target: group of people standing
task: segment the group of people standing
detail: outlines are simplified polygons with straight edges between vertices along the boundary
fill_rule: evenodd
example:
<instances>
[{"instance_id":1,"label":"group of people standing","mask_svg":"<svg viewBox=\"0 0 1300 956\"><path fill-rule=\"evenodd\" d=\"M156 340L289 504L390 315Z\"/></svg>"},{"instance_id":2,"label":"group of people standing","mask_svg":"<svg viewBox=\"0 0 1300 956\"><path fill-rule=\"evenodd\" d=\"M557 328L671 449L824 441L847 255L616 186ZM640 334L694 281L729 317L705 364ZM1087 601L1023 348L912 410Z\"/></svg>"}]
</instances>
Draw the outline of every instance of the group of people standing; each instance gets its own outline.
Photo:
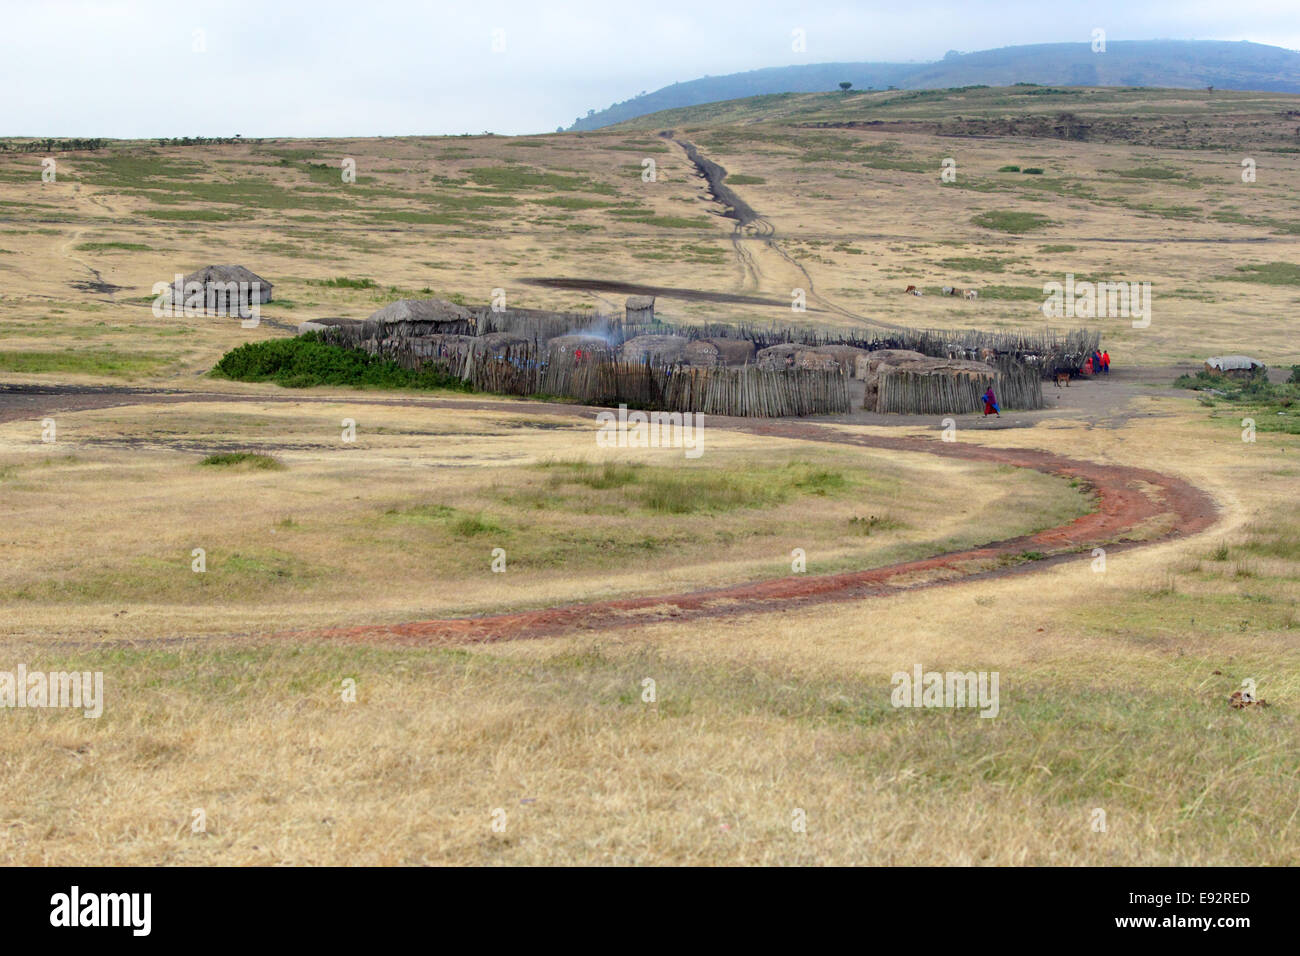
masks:
<instances>
[{"instance_id":1,"label":"group of people standing","mask_svg":"<svg viewBox=\"0 0 1300 956\"><path fill-rule=\"evenodd\" d=\"M1083 367L1083 372L1088 375L1099 374L1109 374L1110 359L1108 351L1103 352L1094 350L1092 354L1087 358Z\"/></svg>"}]
</instances>

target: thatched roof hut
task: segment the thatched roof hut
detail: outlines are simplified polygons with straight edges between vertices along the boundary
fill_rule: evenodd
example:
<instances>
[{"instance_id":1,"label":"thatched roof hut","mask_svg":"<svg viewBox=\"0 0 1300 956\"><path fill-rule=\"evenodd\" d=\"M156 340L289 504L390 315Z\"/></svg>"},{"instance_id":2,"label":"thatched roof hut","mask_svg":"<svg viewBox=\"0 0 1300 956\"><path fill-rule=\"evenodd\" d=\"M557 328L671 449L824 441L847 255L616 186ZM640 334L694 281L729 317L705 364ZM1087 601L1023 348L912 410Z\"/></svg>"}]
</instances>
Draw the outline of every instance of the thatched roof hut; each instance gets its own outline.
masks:
<instances>
[{"instance_id":1,"label":"thatched roof hut","mask_svg":"<svg viewBox=\"0 0 1300 956\"><path fill-rule=\"evenodd\" d=\"M273 284L241 265L209 265L184 276L172 284L172 303L174 308L223 315L249 316L252 305L271 302Z\"/></svg>"},{"instance_id":2,"label":"thatched roof hut","mask_svg":"<svg viewBox=\"0 0 1300 956\"><path fill-rule=\"evenodd\" d=\"M608 341L599 336L576 333L554 337L546 343L547 351L553 354L571 354L579 350L595 353L612 353L616 350Z\"/></svg>"},{"instance_id":3,"label":"thatched roof hut","mask_svg":"<svg viewBox=\"0 0 1300 956\"><path fill-rule=\"evenodd\" d=\"M863 356L869 354L867 350L854 346L839 344L827 344L813 347L813 350L821 354L831 356L845 373L851 375L855 374L857 360Z\"/></svg>"},{"instance_id":4,"label":"thatched roof hut","mask_svg":"<svg viewBox=\"0 0 1300 956\"><path fill-rule=\"evenodd\" d=\"M323 331L333 328L358 328L363 324L363 320L351 318L331 317L325 317L300 322L297 331L299 335L311 331Z\"/></svg>"},{"instance_id":5,"label":"thatched roof hut","mask_svg":"<svg viewBox=\"0 0 1300 956\"><path fill-rule=\"evenodd\" d=\"M474 334L475 323L468 309L445 300L437 299L402 299L389 304L373 313L366 321L365 337L380 339L441 334Z\"/></svg>"},{"instance_id":6,"label":"thatched roof hut","mask_svg":"<svg viewBox=\"0 0 1300 956\"><path fill-rule=\"evenodd\" d=\"M753 341L746 339L719 337L714 337L706 340L717 348L721 364L728 366L737 366L754 363L756 347Z\"/></svg>"},{"instance_id":7,"label":"thatched roof hut","mask_svg":"<svg viewBox=\"0 0 1300 956\"><path fill-rule=\"evenodd\" d=\"M756 353L755 364L762 368L780 369L793 368L820 370L836 370L840 368L839 363L834 355L818 351L813 347L792 343L780 343L760 350Z\"/></svg>"},{"instance_id":8,"label":"thatched roof hut","mask_svg":"<svg viewBox=\"0 0 1300 956\"><path fill-rule=\"evenodd\" d=\"M750 340L721 337L693 339L685 350L685 363L695 366L741 366L753 363L755 355L755 344Z\"/></svg>"},{"instance_id":9,"label":"thatched roof hut","mask_svg":"<svg viewBox=\"0 0 1300 956\"><path fill-rule=\"evenodd\" d=\"M684 351L683 358L684 364L700 367L712 367L721 365L722 361L718 347L710 341L703 339L690 340Z\"/></svg>"},{"instance_id":10,"label":"thatched roof hut","mask_svg":"<svg viewBox=\"0 0 1300 956\"><path fill-rule=\"evenodd\" d=\"M627 298L625 305L626 320L630 323L650 323L654 321L655 315L655 296L634 295Z\"/></svg>"},{"instance_id":11,"label":"thatched roof hut","mask_svg":"<svg viewBox=\"0 0 1300 956\"><path fill-rule=\"evenodd\" d=\"M639 363L650 361L659 364L669 364L677 362L683 358L689 340L683 337L670 335L641 335L624 342L619 351L620 358L626 362Z\"/></svg>"},{"instance_id":12,"label":"thatched roof hut","mask_svg":"<svg viewBox=\"0 0 1300 956\"><path fill-rule=\"evenodd\" d=\"M855 358L854 365L854 377L860 379L866 379L878 371L881 365L927 360L929 357L919 352L902 349L881 349L863 353Z\"/></svg>"},{"instance_id":13,"label":"thatched roof hut","mask_svg":"<svg viewBox=\"0 0 1300 956\"><path fill-rule=\"evenodd\" d=\"M501 350L512 347L529 344L530 340L521 335L509 332L494 332L475 337L473 341L480 354L489 351Z\"/></svg>"}]
</instances>

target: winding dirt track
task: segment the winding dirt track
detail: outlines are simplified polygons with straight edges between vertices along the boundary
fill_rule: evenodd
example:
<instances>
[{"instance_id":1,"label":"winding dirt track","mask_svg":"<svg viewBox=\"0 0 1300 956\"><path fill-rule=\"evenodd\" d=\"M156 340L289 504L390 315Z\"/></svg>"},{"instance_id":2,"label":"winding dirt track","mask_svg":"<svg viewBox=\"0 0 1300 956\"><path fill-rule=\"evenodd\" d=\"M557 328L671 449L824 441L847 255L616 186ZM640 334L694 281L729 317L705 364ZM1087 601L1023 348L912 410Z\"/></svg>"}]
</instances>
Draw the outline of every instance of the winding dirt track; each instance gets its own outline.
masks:
<instances>
[{"instance_id":1,"label":"winding dirt track","mask_svg":"<svg viewBox=\"0 0 1300 956\"><path fill-rule=\"evenodd\" d=\"M770 436L930 454L965 460L1011 465L1082 480L1097 495L1097 509L1067 524L1025 536L994 542L980 547L868 570L829 575L795 575L721 588L629 599L586 602L507 614L289 632L274 636L427 645L478 643L541 637L579 630L606 630L670 620L689 620L797 608L826 602L858 599L975 578L1029 572L1068 560L1091 560L1091 548L1105 546L1110 553L1176 536L1198 533L1213 524L1218 511L1210 496L1180 478L1144 469L1069 459L1043 451L1006 449L921 438L858 435L807 422L742 422L715 419L711 426ZM1168 515L1170 529L1133 540L1140 526ZM1026 552L1042 554L1042 558L1023 560ZM1009 558L1019 563L998 564Z\"/></svg>"},{"instance_id":2,"label":"winding dirt track","mask_svg":"<svg viewBox=\"0 0 1300 956\"><path fill-rule=\"evenodd\" d=\"M969 549L862 571L825 575L796 574L721 588L617 600L592 601L497 615L282 632L271 636L425 645L478 643L549 636L577 630L608 630L670 620L689 620L795 609L827 602L859 599L968 580L1034 572L1068 560L1091 561L1091 548L1104 546L1109 554L1205 530L1213 524L1219 512L1211 496L1181 478L1146 469L1073 459L1040 450L1002 449L962 441L945 442L931 438L858 434L810 421L779 421L710 417L709 427L765 436L934 455L961 460L1009 465L1080 480L1096 494L1096 510L1065 525ZM202 402L350 403L519 412L591 419L600 409L562 404L473 399L434 399L268 395L256 396L125 388L0 385L0 422L40 418L47 413L116 406ZM1042 556L1025 561L1026 551Z\"/></svg>"}]
</instances>

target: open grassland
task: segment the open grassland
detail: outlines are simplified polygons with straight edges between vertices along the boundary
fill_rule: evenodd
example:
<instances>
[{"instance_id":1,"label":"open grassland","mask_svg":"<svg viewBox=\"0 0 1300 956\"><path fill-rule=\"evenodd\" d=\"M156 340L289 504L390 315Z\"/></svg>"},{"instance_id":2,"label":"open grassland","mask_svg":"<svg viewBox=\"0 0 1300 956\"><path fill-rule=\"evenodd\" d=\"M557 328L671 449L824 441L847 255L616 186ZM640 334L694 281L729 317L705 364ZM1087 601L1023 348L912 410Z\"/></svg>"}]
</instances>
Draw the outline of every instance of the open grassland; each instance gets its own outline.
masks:
<instances>
[{"instance_id":1,"label":"open grassland","mask_svg":"<svg viewBox=\"0 0 1300 956\"><path fill-rule=\"evenodd\" d=\"M1151 326L1135 330L1127 317L1098 319L1113 357L1126 364L1175 361L1241 349L1244 340L1271 365L1300 360L1287 318L1300 303L1300 283L1286 268L1300 257L1300 145L1292 112L1300 98L1268 93L1024 89L797 95L713 104L592 133L535 136L271 141L198 147L119 142L100 152L59 154L58 181L42 184L36 155L0 155L0 368L21 376L58 362L78 379L185 382L241 340L282 334L305 318L337 315L360 317L399 296L437 295L476 304L501 287L512 305L619 311L622 293L541 288L525 280L576 277L755 297L772 304L703 302L665 293L657 308L669 321L791 322L864 329L877 322L941 328L1039 329L1044 282L1116 280L1152 283ZM148 309L152 285L209 262L241 262L275 283L275 296L258 331L211 319L155 318ZM771 224L775 240L752 235L733 245L731 230L678 145L655 134L671 128L728 168L734 189ZM1028 122L1067 112L1084 124L1059 134ZM977 302L936 297L943 284L978 288ZM787 307L794 288L808 291L809 312L795 314ZM956 181L940 180L945 158L955 161ZM900 295L909 283L933 293L920 299ZM1242 182L1243 159L1255 163L1256 181ZM356 182L341 178L345 159L356 161ZM655 161L655 181L644 182L645 160ZM73 360L68 349L99 357Z\"/></svg>"},{"instance_id":2,"label":"open grassland","mask_svg":"<svg viewBox=\"0 0 1300 956\"><path fill-rule=\"evenodd\" d=\"M1300 858L1299 444L1290 397L1258 403L1123 379L1122 369L1246 351L1276 367L1300 362L1292 320L1300 300L1300 206L1293 97L1188 91L975 91L782 98L725 104L582 135L249 142L199 148L136 143L58 156L58 182L41 184L39 155L0 155L0 378L5 383L146 385L212 393L198 400L47 412L37 394L0 424L0 491L7 509L0 549L1 669L103 670L104 717L54 710L0 712L0 863L888 863L1291 864ZM528 401L488 411L463 394L297 389L205 377L219 357L242 342L286 335L304 318L365 315L400 295L484 302L503 287L511 305L618 311L624 296L530 286L525 278L574 276L758 297L772 306L660 296L657 311L670 321L792 322L867 330L870 321L946 328L1041 329L1042 283L1066 277L1152 282L1151 326L1097 319L1117 376L1049 394L1049 408L990 426L959 415L958 440L1177 474L1213 497L1221 512L1209 532L1055 563L859 600L458 647L345 643L291 632L682 591L791 574L792 550L806 550L809 575L888 564L1059 524L1095 506L1087 488L1034 472L708 428L699 460L678 449L600 449L590 416L547 413ZM150 287L208 262L244 264L276 284L256 330L227 319L154 317ZM890 675L915 668L1000 673L1000 713L891 707ZM728 168L732 186L772 227L735 240L667 127ZM938 422L883 425L861 417L828 425L848 432L937 437ZM1044 135L1040 122L1070 111L1093 125L1085 141ZM1269 706L1232 710L1227 697L1250 678ZM952 284L980 289L975 303L933 295ZM790 313L794 288L808 290L808 313ZM1257 161L1257 182L1241 181L1242 159ZM41 442L46 414L56 419L57 441ZM942 159L955 159L956 182L941 182Z\"/></svg>"},{"instance_id":3,"label":"open grassland","mask_svg":"<svg viewBox=\"0 0 1300 956\"><path fill-rule=\"evenodd\" d=\"M339 404L202 404L104 409L56 417L58 441L46 445L28 422L0 426L0 482L9 515L0 589L9 635L71 634L145 638L162 633L240 632L469 614L571 601L696 589L789 574L793 549L804 549L809 573L825 573L911 560L1066 523L1093 507L1086 490L1059 478L999 466L938 461L926 456L825 448L710 429L706 420L694 460L681 449L599 449L593 420L457 410ZM504 550L506 573L490 572L497 548ZM204 549L205 572L191 570L195 548ZM344 441L345 419L355 422L355 441Z\"/></svg>"},{"instance_id":4,"label":"open grassland","mask_svg":"<svg viewBox=\"0 0 1300 956\"><path fill-rule=\"evenodd\" d=\"M0 753L10 784L0 799L0 851L7 862L330 863L890 863L1290 864L1300 855L1299 650L1300 529L1291 506L1297 480L1295 436L1269 434L1250 446L1226 434L1186 400L1157 399L1132 423L1105 435L1062 423L1059 434L1003 433L1011 445L1063 438L1088 455L1128 454L1134 445L1213 490L1226 507L1221 526L1194 539L1111 556L1105 572L1095 573L1090 555L1046 571L803 611L513 643L440 649L230 640L135 646L111 641L74 647L24 638L7 649L35 666L103 670L106 714L98 721L58 712L9 713ZM895 709L890 702L890 675L920 664L927 669L1000 672L1000 712L990 720L973 711ZM1251 677L1268 707L1233 711L1226 698ZM207 831L192 832L193 810L206 812ZM806 814L806 833L793 830L796 809ZM356 703L342 699L348 680L356 681ZM654 680L655 702L644 702L645 679ZM491 829L497 810L504 811L505 831Z\"/></svg>"}]
</instances>

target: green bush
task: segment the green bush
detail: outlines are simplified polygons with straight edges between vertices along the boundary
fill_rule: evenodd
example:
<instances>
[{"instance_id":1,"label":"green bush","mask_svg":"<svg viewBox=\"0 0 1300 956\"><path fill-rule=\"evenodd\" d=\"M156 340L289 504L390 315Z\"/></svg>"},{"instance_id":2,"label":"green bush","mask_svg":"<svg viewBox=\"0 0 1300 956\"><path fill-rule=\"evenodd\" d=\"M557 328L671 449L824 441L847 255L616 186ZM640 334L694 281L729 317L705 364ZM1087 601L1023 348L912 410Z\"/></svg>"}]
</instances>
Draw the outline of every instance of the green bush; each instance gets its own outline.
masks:
<instances>
[{"instance_id":1,"label":"green bush","mask_svg":"<svg viewBox=\"0 0 1300 956\"><path fill-rule=\"evenodd\" d=\"M1022 170L1022 174L1033 175L1042 175L1044 171L1042 168L1032 167L1027 167Z\"/></svg>"},{"instance_id":2,"label":"green bush","mask_svg":"<svg viewBox=\"0 0 1300 956\"><path fill-rule=\"evenodd\" d=\"M229 352L220 359L212 371L213 375L235 380L257 382L271 381L282 386L296 388L327 385L373 388L449 389L469 391L473 388L440 366L427 365L419 369L405 369L393 361L323 341L315 331L297 337L247 343Z\"/></svg>"},{"instance_id":3,"label":"green bush","mask_svg":"<svg viewBox=\"0 0 1300 956\"><path fill-rule=\"evenodd\" d=\"M1000 172L1020 172L1021 168L1017 165L1004 165L997 170Z\"/></svg>"}]
</instances>

